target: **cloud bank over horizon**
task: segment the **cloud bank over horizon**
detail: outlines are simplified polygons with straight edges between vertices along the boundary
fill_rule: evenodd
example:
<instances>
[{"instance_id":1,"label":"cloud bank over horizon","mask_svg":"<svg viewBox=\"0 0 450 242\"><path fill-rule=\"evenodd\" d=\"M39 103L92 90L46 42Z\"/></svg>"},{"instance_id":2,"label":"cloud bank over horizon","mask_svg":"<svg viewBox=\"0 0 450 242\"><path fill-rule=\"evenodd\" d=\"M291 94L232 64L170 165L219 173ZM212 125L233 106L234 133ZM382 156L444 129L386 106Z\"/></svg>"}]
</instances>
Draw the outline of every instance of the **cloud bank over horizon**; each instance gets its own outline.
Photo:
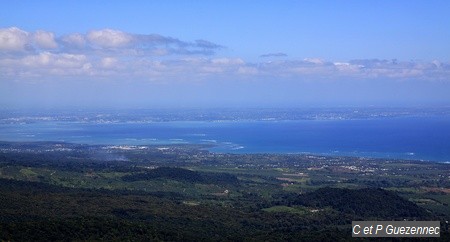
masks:
<instances>
[{"instance_id":1,"label":"cloud bank over horizon","mask_svg":"<svg viewBox=\"0 0 450 242\"><path fill-rule=\"evenodd\" d=\"M0 80L5 81L32 81L71 78L88 78L93 80L97 78L110 78L116 80L123 78L148 81L191 81L231 79L235 80L248 79L285 79L302 81L309 80L325 80L334 81L342 79L356 79L363 80L382 79L405 80L450 81L450 63L438 61L414 61L367 59L337 61L318 58L287 59L288 53L277 52L260 55L264 60L257 62L248 62L240 57L218 56L218 52L227 47L205 40L186 41L156 34L135 34L112 29L92 30L86 33L75 33L59 36L52 32L43 30L28 32L15 27L0 29Z\"/></svg>"},{"instance_id":2,"label":"cloud bank over horizon","mask_svg":"<svg viewBox=\"0 0 450 242\"><path fill-rule=\"evenodd\" d=\"M193 106L210 104L219 106L248 104L255 105L314 103L338 105L342 104L401 103L407 103L411 100L416 103L436 102L450 104L450 100L445 93L450 89L450 63L438 60L427 61L370 59L338 60L329 60L315 57L296 59L283 52L271 52L259 55L257 61L249 61L238 55L228 56L221 53L228 47L203 39L189 41L157 34L137 34L114 29L103 29L91 30L85 33L71 33L60 36L48 30L39 30L28 32L17 27L0 28L0 84L2 97L0 102L7 105L18 104L25 106L31 103L55 103L66 104L81 103L85 105L96 103L116 105L118 96L125 103L138 105L150 103L157 105L170 105L187 104Z\"/></svg>"}]
</instances>

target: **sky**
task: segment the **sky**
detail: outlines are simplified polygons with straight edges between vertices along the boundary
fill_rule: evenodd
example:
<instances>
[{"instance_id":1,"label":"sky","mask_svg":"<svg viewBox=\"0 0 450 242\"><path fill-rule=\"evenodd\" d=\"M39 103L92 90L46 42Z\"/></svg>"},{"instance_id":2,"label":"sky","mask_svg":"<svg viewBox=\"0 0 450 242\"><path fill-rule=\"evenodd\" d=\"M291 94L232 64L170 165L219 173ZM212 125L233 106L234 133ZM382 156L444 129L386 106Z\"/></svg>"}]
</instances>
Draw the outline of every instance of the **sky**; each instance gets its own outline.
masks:
<instances>
[{"instance_id":1,"label":"sky","mask_svg":"<svg viewBox=\"0 0 450 242\"><path fill-rule=\"evenodd\" d=\"M450 1L388 1L382 0L350 1L115 1L9 1L1 0L0 5L0 105L6 108L101 107L138 107L142 108L169 107L257 107L368 106L450 106Z\"/></svg>"}]
</instances>

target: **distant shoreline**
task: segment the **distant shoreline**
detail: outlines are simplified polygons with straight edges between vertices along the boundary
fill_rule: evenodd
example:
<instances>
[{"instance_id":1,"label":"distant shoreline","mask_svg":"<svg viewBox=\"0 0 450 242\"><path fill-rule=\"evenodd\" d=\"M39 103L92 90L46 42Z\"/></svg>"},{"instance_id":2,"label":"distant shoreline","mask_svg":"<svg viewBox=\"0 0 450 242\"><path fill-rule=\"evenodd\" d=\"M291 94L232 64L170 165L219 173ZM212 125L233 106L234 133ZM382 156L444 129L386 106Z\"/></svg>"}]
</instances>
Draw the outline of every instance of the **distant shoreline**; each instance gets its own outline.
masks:
<instances>
[{"instance_id":1,"label":"distant shoreline","mask_svg":"<svg viewBox=\"0 0 450 242\"><path fill-rule=\"evenodd\" d=\"M67 142L55 141L6 141L0 140L0 153L5 152L29 153L40 152L38 153L47 152L53 152L47 148L44 150L38 150L47 146L57 147L61 150L54 150L57 151L63 151L66 146L74 149L87 148L100 148L120 151L121 150L130 150L146 148L151 148L160 150L164 150L172 148L192 149L193 150L206 151L215 155L238 155L249 156L253 155L258 156L270 155L277 156L298 156L302 157L309 156L317 158L322 157L329 159L335 158L344 159L375 160L403 162L413 162L426 163L430 162L435 163L450 164L450 161L429 160L419 159L409 159L393 157L384 157L348 155L346 154L339 155L333 154L309 152L228 152L212 151L216 146L212 144L200 144L188 143L176 144L172 143L160 144L142 144L138 145L118 144L88 144Z\"/></svg>"},{"instance_id":2,"label":"distant shoreline","mask_svg":"<svg viewBox=\"0 0 450 242\"><path fill-rule=\"evenodd\" d=\"M158 145L181 144L206 145L211 152L224 153L247 154L269 153L278 154L314 154L330 156L341 156L392 159L421 160L435 162L450 162L450 116L404 117L391 117L367 119L291 120L280 121L283 116L278 116L279 120L261 120L195 121L152 121L146 118L146 114L108 116L103 114L98 114L83 118L77 116L69 117L50 114L46 116L19 118L3 118L0 122L0 140L21 142L44 141L51 141L95 145ZM176 118L169 115L168 119Z\"/></svg>"}]
</instances>

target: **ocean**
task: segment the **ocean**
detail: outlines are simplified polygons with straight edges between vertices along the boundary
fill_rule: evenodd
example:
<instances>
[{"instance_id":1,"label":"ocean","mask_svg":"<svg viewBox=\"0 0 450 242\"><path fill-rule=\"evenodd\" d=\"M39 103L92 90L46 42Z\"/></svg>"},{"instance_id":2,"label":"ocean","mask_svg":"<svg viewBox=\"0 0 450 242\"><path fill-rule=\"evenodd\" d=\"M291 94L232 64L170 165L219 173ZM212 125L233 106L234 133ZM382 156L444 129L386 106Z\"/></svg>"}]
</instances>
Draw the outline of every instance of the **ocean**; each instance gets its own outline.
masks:
<instances>
[{"instance_id":1,"label":"ocean","mask_svg":"<svg viewBox=\"0 0 450 242\"><path fill-rule=\"evenodd\" d=\"M450 161L450 117L415 118L409 117L357 120L309 120L287 121L184 121L133 123L98 123L39 121L31 123L0 124L0 141L56 141L87 144L136 145L197 144L208 144L215 145L209 151L225 153L302 153L339 156L353 156L383 158L423 160L446 162Z\"/></svg>"}]
</instances>

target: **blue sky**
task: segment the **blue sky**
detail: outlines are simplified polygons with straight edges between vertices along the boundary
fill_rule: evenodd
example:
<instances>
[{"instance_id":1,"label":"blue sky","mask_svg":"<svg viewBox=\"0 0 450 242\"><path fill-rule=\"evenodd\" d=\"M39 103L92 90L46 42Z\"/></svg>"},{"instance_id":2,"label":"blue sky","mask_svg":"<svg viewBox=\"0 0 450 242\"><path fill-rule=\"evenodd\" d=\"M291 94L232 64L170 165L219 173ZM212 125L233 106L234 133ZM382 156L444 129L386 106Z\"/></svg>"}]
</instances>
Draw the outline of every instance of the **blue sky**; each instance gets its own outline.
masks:
<instances>
[{"instance_id":1,"label":"blue sky","mask_svg":"<svg viewBox=\"0 0 450 242\"><path fill-rule=\"evenodd\" d=\"M449 1L132 1L53 1L1 1L0 9L0 104L7 107L63 107L82 106L139 107L294 106L395 106L450 105L450 5Z\"/></svg>"}]
</instances>

